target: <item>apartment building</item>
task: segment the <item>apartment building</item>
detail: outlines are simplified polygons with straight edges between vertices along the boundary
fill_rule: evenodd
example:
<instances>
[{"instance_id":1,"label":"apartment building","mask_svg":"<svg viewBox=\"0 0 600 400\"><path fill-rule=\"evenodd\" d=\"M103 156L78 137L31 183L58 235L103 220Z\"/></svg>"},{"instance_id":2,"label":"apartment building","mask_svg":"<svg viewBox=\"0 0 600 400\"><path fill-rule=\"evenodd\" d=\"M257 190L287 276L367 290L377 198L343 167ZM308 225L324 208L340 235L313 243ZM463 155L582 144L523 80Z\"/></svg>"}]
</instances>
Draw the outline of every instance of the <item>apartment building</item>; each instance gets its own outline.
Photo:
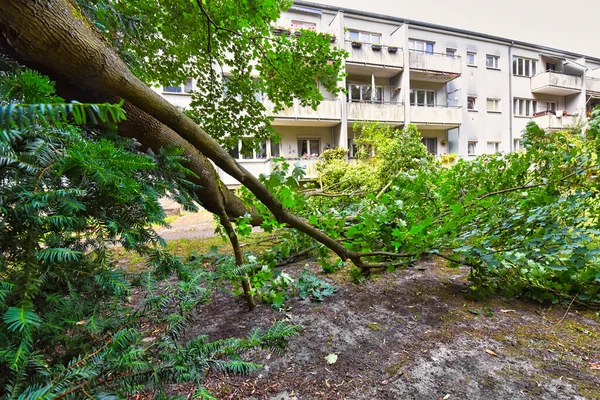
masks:
<instances>
[{"instance_id":1,"label":"apartment building","mask_svg":"<svg viewBox=\"0 0 600 400\"><path fill-rule=\"evenodd\" d=\"M600 59L541 46L464 30L331 6L298 1L280 17L277 25L291 29L310 29L335 35L337 40L331 45L343 48L350 54L345 62L346 76L342 84L348 91L336 97L324 92L325 99L316 110L298 105L274 114L268 99L264 99L267 110L274 117L273 126L281 137L280 143L267 143L250 156L235 152L244 166L254 174L269 173L272 167L270 157L279 156L295 160L306 168L307 178L315 178L317 158L326 148L337 147L347 148L352 159L354 151L355 123L359 121L375 121L399 127L409 124L416 124L429 152L435 155L454 153L465 160L486 153L515 151L519 149L523 129L531 119L541 127L550 131L585 123L587 113L600 103ZM161 92L168 100L181 107L187 106L194 82L190 80L180 87L162 87ZM225 185L237 185L236 180L219 170Z\"/></svg>"}]
</instances>

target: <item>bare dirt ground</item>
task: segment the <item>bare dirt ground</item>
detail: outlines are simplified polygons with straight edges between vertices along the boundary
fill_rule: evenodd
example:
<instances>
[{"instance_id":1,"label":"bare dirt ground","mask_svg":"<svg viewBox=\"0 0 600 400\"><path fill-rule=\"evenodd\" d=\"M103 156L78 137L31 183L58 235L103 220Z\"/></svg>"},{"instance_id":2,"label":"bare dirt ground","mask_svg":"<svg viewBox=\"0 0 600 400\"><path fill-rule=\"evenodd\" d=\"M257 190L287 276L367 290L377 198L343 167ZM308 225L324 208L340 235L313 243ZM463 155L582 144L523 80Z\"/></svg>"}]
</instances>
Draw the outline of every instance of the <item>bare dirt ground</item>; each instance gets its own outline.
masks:
<instances>
[{"instance_id":1,"label":"bare dirt ground","mask_svg":"<svg viewBox=\"0 0 600 400\"><path fill-rule=\"evenodd\" d=\"M348 280L346 271L324 277L340 289L322 304L298 300L289 301L290 311L280 313L263 304L253 312L247 312L241 299L233 299L226 293L216 293L212 302L199 309L184 339L205 333L212 339L246 335L252 327L268 328L274 320L285 319L304 326L301 336L291 339L289 350L281 356L258 350L246 355L246 359L262 364L263 368L246 377L210 376L205 384L219 399L555 399L600 399L600 322L596 313L563 306L550 307L524 301L495 298L483 302L467 301L468 284L465 278L467 271L452 269L430 262L423 262L419 268L384 274L361 285L355 285ZM306 263L286 267L288 273L296 276ZM323 358L329 354L337 354L337 362L331 365ZM318 265L309 262L308 268L318 273Z\"/></svg>"},{"instance_id":2,"label":"bare dirt ground","mask_svg":"<svg viewBox=\"0 0 600 400\"><path fill-rule=\"evenodd\" d=\"M276 320L284 319L304 327L300 337L291 338L288 351L283 356L258 350L245 354L244 358L264 366L246 377L210 374L204 385L219 399L434 399L600 399L600 316L597 311L565 305L548 306L517 299L507 300L498 296L481 302L469 300L468 269L452 269L428 259L415 268L384 274L359 285L350 282L346 269L332 275L323 275L318 264L310 261L291 265L283 269L294 277L304 268L308 268L340 290L322 304L293 299L285 303L292 308L284 312L274 310L268 305L261 305L253 312L247 312L243 300L223 291L214 293L213 301L199 308L182 341L205 333L212 340L245 335L254 327L266 329ZM171 227L160 232L174 252L184 256L193 251L202 252L215 244L228 251L227 244L215 237L212 215L205 213L181 215L171 222ZM184 397L193 393L194 389L186 385L172 388ZM324 357L330 354L338 355L335 364L328 364Z\"/></svg>"}]
</instances>

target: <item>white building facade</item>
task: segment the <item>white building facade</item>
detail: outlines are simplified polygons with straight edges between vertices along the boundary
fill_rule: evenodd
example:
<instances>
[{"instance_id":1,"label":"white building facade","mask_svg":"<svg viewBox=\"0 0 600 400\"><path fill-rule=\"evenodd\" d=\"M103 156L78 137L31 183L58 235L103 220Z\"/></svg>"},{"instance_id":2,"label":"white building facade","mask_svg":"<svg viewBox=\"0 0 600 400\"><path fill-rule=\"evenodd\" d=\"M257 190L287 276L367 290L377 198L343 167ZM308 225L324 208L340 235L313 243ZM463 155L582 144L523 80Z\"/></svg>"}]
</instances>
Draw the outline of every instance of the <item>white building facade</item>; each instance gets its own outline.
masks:
<instances>
[{"instance_id":1,"label":"white building facade","mask_svg":"<svg viewBox=\"0 0 600 400\"><path fill-rule=\"evenodd\" d=\"M306 107L296 106L275 114L265 98L265 106L274 118L272 125L282 138L279 143L268 143L250 156L246 154L238 161L254 174L269 173L272 167L271 157L278 156L296 160L306 167L307 179L316 177L316 163L319 155L329 147L341 147L349 150L349 156L353 157L354 124L359 121L374 121L400 127L409 124L416 124L429 152L435 155L454 153L465 160L486 153L515 151L519 149L523 128L532 119L543 129L554 130L585 123L586 117L595 106L600 106L600 59L479 33L381 15L304 2L297 2L281 16L278 25L283 27L311 29L336 35L336 41L332 45L345 49L349 55L345 62L346 77L342 83L348 93L335 97L324 93L325 99L316 110ZM191 80L180 87L162 87L162 95L176 105L186 107L190 101L189 92L195 88ZM237 185L236 180L219 170L225 185Z\"/></svg>"}]
</instances>

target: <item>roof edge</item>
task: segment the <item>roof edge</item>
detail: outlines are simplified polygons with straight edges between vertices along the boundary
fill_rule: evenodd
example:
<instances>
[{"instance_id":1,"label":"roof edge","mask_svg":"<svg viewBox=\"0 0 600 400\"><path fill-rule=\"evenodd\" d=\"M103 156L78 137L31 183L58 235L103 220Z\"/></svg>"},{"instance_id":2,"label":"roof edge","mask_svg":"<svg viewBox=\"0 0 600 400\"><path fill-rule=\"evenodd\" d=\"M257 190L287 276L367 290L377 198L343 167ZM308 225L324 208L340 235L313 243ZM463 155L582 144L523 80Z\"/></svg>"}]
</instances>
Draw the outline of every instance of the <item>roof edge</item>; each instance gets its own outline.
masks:
<instances>
[{"instance_id":1,"label":"roof edge","mask_svg":"<svg viewBox=\"0 0 600 400\"><path fill-rule=\"evenodd\" d=\"M572 57L580 58L583 57L587 60L600 63L600 58L550 47L523 41L515 40L503 37L457 28L414 20L377 13L352 9L336 6L301 0L294 0L294 4L302 6L318 8L329 11L340 12L340 11L351 14L394 22L403 23L426 28L449 31L457 34L474 36L482 38L506 43L510 45L515 45L544 51L560 53Z\"/></svg>"}]
</instances>

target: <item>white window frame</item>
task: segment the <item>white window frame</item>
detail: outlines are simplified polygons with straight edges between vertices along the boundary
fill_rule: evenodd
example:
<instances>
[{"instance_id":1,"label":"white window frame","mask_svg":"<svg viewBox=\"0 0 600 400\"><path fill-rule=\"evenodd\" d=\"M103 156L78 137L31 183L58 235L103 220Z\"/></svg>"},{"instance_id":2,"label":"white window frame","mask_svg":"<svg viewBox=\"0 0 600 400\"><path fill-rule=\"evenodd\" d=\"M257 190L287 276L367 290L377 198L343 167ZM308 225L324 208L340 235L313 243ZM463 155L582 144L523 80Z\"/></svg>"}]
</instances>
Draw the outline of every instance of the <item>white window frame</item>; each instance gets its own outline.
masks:
<instances>
[{"instance_id":1,"label":"white window frame","mask_svg":"<svg viewBox=\"0 0 600 400\"><path fill-rule=\"evenodd\" d=\"M552 111L556 113L556 112L558 108L558 103L555 101L547 101L546 104L546 111L548 112L552 112ZM553 106L555 107L552 107Z\"/></svg>"},{"instance_id":2,"label":"white window frame","mask_svg":"<svg viewBox=\"0 0 600 400\"><path fill-rule=\"evenodd\" d=\"M500 69L499 66L499 61L500 57L495 55L487 54L486 57L486 68L491 69Z\"/></svg>"},{"instance_id":3,"label":"white window frame","mask_svg":"<svg viewBox=\"0 0 600 400\"><path fill-rule=\"evenodd\" d=\"M513 115L520 117L533 117L537 110L537 100L531 99L518 98L514 98L513 103Z\"/></svg>"},{"instance_id":4,"label":"white window frame","mask_svg":"<svg viewBox=\"0 0 600 400\"><path fill-rule=\"evenodd\" d=\"M376 92L379 92L381 96L381 99L377 99L377 95L375 101L371 98L363 98L363 89L372 89L372 85L364 83L350 82L347 89L348 91L348 96L347 98L348 102L371 103L383 104L384 98L384 86L378 85L375 86ZM353 85L359 89L360 99L352 99L352 89Z\"/></svg>"},{"instance_id":5,"label":"white window frame","mask_svg":"<svg viewBox=\"0 0 600 400\"><path fill-rule=\"evenodd\" d=\"M467 96L467 110L470 111L477 111L477 96ZM471 107L469 107L469 99L473 99L473 106Z\"/></svg>"},{"instance_id":6,"label":"white window frame","mask_svg":"<svg viewBox=\"0 0 600 400\"><path fill-rule=\"evenodd\" d=\"M468 66L475 67L477 66L477 62L476 58L477 56L477 52L471 51L467 51L466 56L467 67ZM469 59L471 55L473 58L472 62L471 63Z\"/></svg>"},{"instance_id":7,"label":"white window frame","mask_svg":"<svg viewBox=\"0 0 600 400\"><path fill-rule=\"evenodd\" d=\"M297 147L298 157L302 157L306 155L303 154L308 154L309 157L316 157L320 156L322 152L321 149L321 139L319 138L305 138L299 137L301 138L297 138L297 144L298 146L298 142L304 141L308 142L306 144L308 150L310 150L310 142L313 141L317 141L318 143L318 153L313 153L309 154L309 153L300 154L300 146Z\"/></svg>"},{"instance_id":8,"label":"white window frame","mask_svg":"<svg viewBox=\"0 0 600 400\"><path fill-rule=\"evenodd\" d=\"M521 138L514 138L513 141L513 149L514 151L518 151L522 150Z\"/></svg>"},{"instance_id":9,"label":"white window frame","mask_svg":"<svg viewBox=\"0 0 600 400\"><path fill-rule=\"evenodd\" d=\"M193 78L187 78L185 82L179 85L175 86L163 85L162 88L162 93L167 94L186 95L190 95L192 91L193 91L195 87Z\"/></svg>"},{"instance_id":10,"label":"white window frame","mask_svg":"<svg viewBox=\"0 0 600 400\"><path fill-rule=\"evenodd\" d=\"M487 144L487 148L488 154L495 154L500 152L500 143L502 142L496 141L488 141ZM489 152L490 146L494 148L493 149L491 153Z\"/></svg>"},{"instance_id":11,"label":"white window frame","mask_svg":"<svg viewBox=\"0 0 600 400\"><path fill-rule=\"evenodd\" d=\"M470 156L472 156L476 155L478 141L474 140L469 140L467 143L467 154Z\"/></svg>"},{"instance_id":12,"label":"white window frame","mask_svg":"<svg viewBox=\"0 0 600 400\"><path fill-rule=\"evenodd\" d=\"M530 77L534 77L537 73L537 60L517 56L513 56L513 76Z\"/></svg>"},{"instance_id":13,"label":"white window frame","mask_svg":"<svg viewBox=\"0 0 600 400\"><path fill-rule=\"evenodd\" d=\"M436 106L436 90L418 89L410 89L410 100L411 106L419 106L419 107L423 106L432 107ZM417 103L418 97L418 92L423 92L424 103ZM433 102L430 102L428 94L433 94Z\"/></svg>"},{"instance_id":14,"label":"white window frame","mask_svg":"<svg viewBox=\"0 0 600 400\"><path fill-rule=\"evenodd\" d=\"M409 50L415 52L429 54L434 54L435 50L435 42L428 41L424 40L414 39L409 39Z\"/></svg>"},{"instance_id":15,"label":"white window frame","mask_svg":"<svg viewBox=\"0 0 600 400\"><path fill-rule=\"evenodd\" d=\"M266 142L262 142L264 149L264 157L257 156L257 152L256 148L252 148L252 158L245 158L242 152L243 144L243 139L252 139L250 138L243 138L238 140L237 157L230 153L230 154L234 159L244 161L263 161L269 158L268 149L271 145L270 140ZM228 150L231 151L233 150Z\"/></svg>"},{"instance_id":16,"label":"white window frame","mask_svg":"<svg viewBox=\"0 0 600 400\"><path fill-rule=\"evenodd\" d=\"M353 41L360 42L366 44L381 44L382 35L381 33L362 31L354 29L348 29L348 40Z\"/></svg>"},{"instance_id":17,"label":"white window frame","mask_svg":"<svg viewBox=\"0 0 600 400\"><path fill-rule=\"evenodd\" d=\"M487 112L499 113L501 112L500 103L501 99L497 98L487 98L486 101L486 108ZM494 105L490 108L490 104Z\"/></svg>"}]
</instances>

